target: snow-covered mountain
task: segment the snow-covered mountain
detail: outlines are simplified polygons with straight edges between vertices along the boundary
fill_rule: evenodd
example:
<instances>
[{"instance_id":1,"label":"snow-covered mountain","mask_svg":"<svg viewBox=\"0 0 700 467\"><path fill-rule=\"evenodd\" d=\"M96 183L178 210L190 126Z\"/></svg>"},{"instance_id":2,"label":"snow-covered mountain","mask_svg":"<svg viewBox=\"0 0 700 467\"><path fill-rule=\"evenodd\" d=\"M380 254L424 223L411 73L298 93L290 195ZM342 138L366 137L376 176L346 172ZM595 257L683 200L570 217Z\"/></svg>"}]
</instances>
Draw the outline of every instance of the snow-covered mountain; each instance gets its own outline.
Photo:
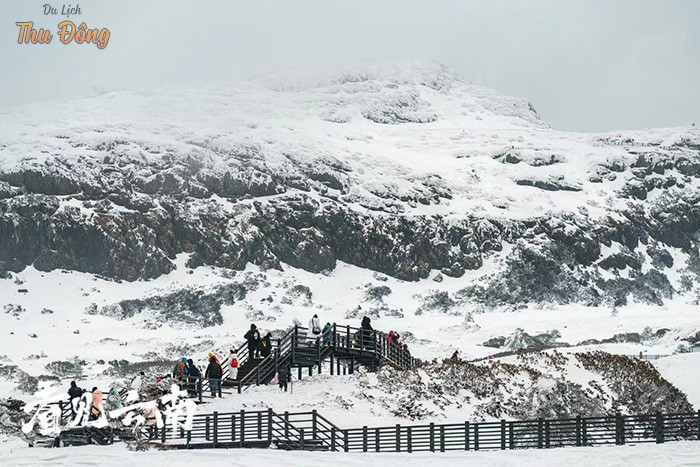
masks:
<instances>
[{"instance_id":1,"label":"snow-covered mountain","mask_svg":"<svg viewBox=\"0 0 700 467\"><path fill-rule=\"evenodd\" d=\"M659 304L677 292L692 288L697 273L698 179L700 175L700 134L693 127L604 134L581 134L552 131L527 103L463 81L441 65L400 62L345 69L311 76L283 72L258 80L203 87L166 89L147 94L118 90L84 99L9 110L0 116L3 137L0 147L0 264L4 270L19 271L31 263L39 270L70 269L130 280L157 277L172 270L177 253L191 253L189 266L212 265L241 270L248 262L268 268L283 268L285 264L315 272L333 269L341 261L407 280L426 278L433 269L458 278L467 270L487 271L483 264L496 256L508 257L497 272L464 292L475 300L492 305L537 302L625 303L628 298Z\"/></svg>"},{"instance_id":2,"label":"snow-covered mountain","mask_svg":"<svg viewBox=\"0 0 700 467\"><path fill-rule=\"evenodd\" d=\"M215 349L222 352L240 340L250 320L276 333L317 313L323 321L356 322L367 314L381 330L398 329L415 354L424 359L447 357L457 348L468 358L525 347L578 346L581 352L602 348L616 353L665 352L700 341L700 322L697 317L700 226L700 132L693 127L592 134L553 131L528 103L467 82L439 64L401 61L310 72L280 72L241 82L150 91L110 91L86 98L2 110L0 119L0 306L6 335L0 345L0 368L8 378L3 392L18 386L30 392L42 381L68 377L114 380L143 369L162 370L182 354L199 355Z\"/></svg>"}]
</instances>

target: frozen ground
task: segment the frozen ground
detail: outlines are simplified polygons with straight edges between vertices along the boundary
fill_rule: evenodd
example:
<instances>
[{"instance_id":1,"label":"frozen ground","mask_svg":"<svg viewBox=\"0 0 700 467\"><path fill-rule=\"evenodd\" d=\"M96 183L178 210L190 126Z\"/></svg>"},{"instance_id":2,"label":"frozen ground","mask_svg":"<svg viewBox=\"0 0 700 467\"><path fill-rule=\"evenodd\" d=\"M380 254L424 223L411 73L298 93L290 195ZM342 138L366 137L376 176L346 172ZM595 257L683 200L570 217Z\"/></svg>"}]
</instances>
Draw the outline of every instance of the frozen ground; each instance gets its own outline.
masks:
<instances>
[{"instance_id":1,"label":"frozen ground","mask_svg":"<svg viewBox=\"0 0 700 467\"><path fill-rule=\"evenodd\" d=\"M154 280L129 283L109 281L78 272L40 272L30 267L14 276L21 284L9 279L0 280L2 302L20 305L24 311L15 316L4 312L3 338L0 342L0 365L15 365L32 376L52 374L45 366L51 362L80 360L81 375L56 374L63 380L57 385L65 389L71 379L77 379L83 387L110 387L120 378L113 375L110 361L125 360L132 362L151 360L174 361L181 358L177 345L191 344L194 350L186 356L194 358L203 368L208 350L223 355L232 347L242 343L242 336L252 319L264 330L284 330L297 321L305 325L312 313L318 313L322 321L359 325L359 319L345 317L359 304L366 310L379 304L366 298L367 285L389 287L392 292L381 299L381 306L403 311L404 317L380 315L372 320L375 328L387 331L393 329L412 337L408 342L413 354L424 360L445 359L458 348L465 359L485 357L499 350L481 345L494 336L509 336L517 327L534 334L555 329L561 333L560 340L574 344L590 338L602 339L623 332L641 332L646 327L656 329L673 326L666 336L639 344L627 343L577 346L566 351L602 350L620 354L672 354L678 345L678 338L700 329L695 306L680 303L661 307L634 305L617 309L615 313L607 307L533 307L515 312L476 312L471 305L459 304L446 312L432 311L416 314L424 296L437 289L438 284L430 280L406 282L377 275L357 267L341 264L330 274L314 274L288 267L285 271L261 271L253 265L231 277L218 268L202 267L192 270L185 267L186 256L180 255L174 272ZM356 376L330 377L326 368L323 375L295 383L295 395L278 394L274 387L252 388L241 396L235 395L207 406L207 410L232 411L245 407L258 408L272 407L279 411L320 409L325 416L345 427L394 421L384 408L357 396ZM121 320L85 312L94 303L100 307L125 299L144 297L189 287L207 290L216 285L235 282L249 285L249 291L245 299L221 310L225 321L220 326L197 328L159 323L148 313ZM700 388L693 376L700 353L667 357L653 362L667 379L685 392L697 407L700 403ZM17 381L4 380L0 385L0 396L30 399L31 395L17 390ZM311 299L290 299L287 291L296 284L309 287ZM445 277L438 289L452 293L464 284L464 280ZM444 415L450 421L469 419L472 412L466 407ZM465 323L466 313L472 313L473 322ZM577 381L585 386L591 378ZM28 293L18 293L18 288L26 288ZM50 308L54 313L41 312ZM573 373L568 378L580 378Z\"/></svg>"},{"instance_id":2,"label":"frozen ground","mask_svg":"<svg viewBox=\"0 0 700 467\"><path fill-rule=\"evenodd\" d=\"M18 441L0 443L0 455L5 466L68 465L115 467L136 465L144 467L154 465L184 466L205 465L212 467L221 466L279 465L298 466L324 466L340 464L350 467L377 464L397 463L407 467L433 465L449 466L462 465L487 465L491 467L522 466L535 466L590 465L598 467L616 467L630 465L637 467L658 467L695 466L700 465L700 442L678 442L661 445L649 444L644 445L585 448L566 448L546 450L490 451L460 453L381 453L307 453L266 450L227 450L144 452L128 452L123 445L104 447L93 446L55 450L41 449L25 449Z\"/></svg>"},{"instance_id":3,"label":"frozen ground","mask_svg":"<svg viewBox=\"0 0 700 467\"><path fill-rule=\"evenodd\" d=\"M655 367L659 370L662 376L671 382L688 396L689 402L694 405L696 409L700 409L700 377L697 372L700 368L700 351L695 353L676 355L669 357L662 358L654 362Z\"/></svg>"},{"instance_id":4,"label":"frozen ground","mask_svg":"<svg viewBox=\"0 0 700 467\"><path fill-rule=\"evenodd\" d=\"M679 344L678 338L697 331L700 327L695 306L678 301L663 307L640 305L621 307L614 312L606 307L561 306L533 307L515 312L476 312L473 306L462 303L447 311L426 311L416 315L424 297L438 290L438 285L431 280L408 282L375 275L369 271L342 263L330 274L314 274L288 267L284 272L272 270L262 272L254 265L230 278L218 268L202 267L190 271L184 265L186 258L181 254L176 271L155 280L119 283L76 272L40 272L30 267L14 276L18 280L0 279L0 306L8 303L22 306L21 314L3 313L3 338L0 344L0 364L13 364L32 375L47 374L45 366L51 362L77 358L86 362L82 367L85 383L111 384L114 378L104 377L110 361L123 359L133 362L155 357L174 361L183 356L166 352L169 345L191 344L200 350L189 356L203 365L208 351L226 353L229 348L239 345L250 322L255 321L262 330L284 330L297 321L305 326L312 314L317 313L322 321L359 325L359 318L345 318L360 304L362 314L373 307L382 306L401 311L403 317L381 315L372 319L375 328L387 331L391 329L414 335L407 342L414 355L422 359L447 358L458 348L465 359L485 357L500 350L481 345L494 336L509 336L517 327L534 334L555 329L562 334L559 340L573 344L592 338L603 339L619 333L642 332L644 328L672 328L666 336L639 344L629 343L580 346L574 350L604 350L614 353L635 355L642 351L651 354L671 354ZM146 312L124 320L86 313L93 303L100 307L122 300L161 294L188 287L209 290L213 285L232 283L251 284L246 299L222 308L223 325L199 329L160 322ZM295 284L309 287L311 300L290 300L286 292ZM367 285L389 287L391 293L378 301L366 300ZM445 277L439 290L452 293L464 285L466 280ZM18 397L13 384L6 382L0 384L0 395ZM669 370L669 380L684 374ZM465 323L466 313L472 313L473 323ZM29 293L18 293L19 288L26 288ZM697 392L697 388L687 386L688 390Z\"/></svg>"}]
</instances>

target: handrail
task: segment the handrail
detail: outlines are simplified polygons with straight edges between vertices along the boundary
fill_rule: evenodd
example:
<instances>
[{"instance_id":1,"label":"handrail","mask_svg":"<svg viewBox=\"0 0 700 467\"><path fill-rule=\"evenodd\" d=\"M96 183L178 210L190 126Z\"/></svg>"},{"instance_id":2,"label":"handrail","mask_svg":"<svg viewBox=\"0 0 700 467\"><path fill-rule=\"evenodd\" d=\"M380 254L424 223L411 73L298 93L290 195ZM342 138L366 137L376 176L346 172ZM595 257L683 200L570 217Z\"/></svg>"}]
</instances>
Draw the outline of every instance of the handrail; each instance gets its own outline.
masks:
<instances>
[{"instance_id":1,"label":"handrail","mask_svg":"<svg viewBox=\"0 0 700 467\"><path fill-rule=\"evenodd\" d=\"M249 387L253 382L266 381L277 371L280 365L288 365L290 357L293 365L296 360L294 356L295 352L301 352L306 356L310 356L302 345L306 343L316 344L317 353L312 357L316 361L321 362L328 356L340 349L358 350L364 355L371 355L380 361L388 361L403 369L409 368L414 365L414 360L404 349L396 347L388 343L388 335L378 330L368 330L358 327L333 323L331 327L317 336L308 336L308 328L298 325L293 326L282 337L272 341L271 353L245 374L236 380L239 394L245 388ZM240 362L246 363L252 359L245 342L236 351ZM222 367L224 371L223 379L230 375L228 364L224 363ZM333 334L333 338L324 343L329 333ZM204 389L208 387L208 382L204 382ZM229 362L227 357L223 362Z\"/></svg>"},{"instance_id":2,"label":"handrail","mask_svg":"<svg viewBox=\"0 0 700 467\"><path fill-rule=\"evenodd\" d=\"M564 446L586 446L608 444L622 445L631 442L663 442L682 439L686 440L697 439L700 435L700 412L672 413L668 414L606 415L591 417L525 420L411 425L395 425L341 429L315 411L279 414L269 409L264 411L200 414L195 415L195 428L186 435L188 444L199 440L203 446L226 446L252 447L249 443L277 443L281 449L303 449L307 442L314 447L322 446L331 450L352 451L398 452L500 449L545 448ZM184 438L181 430L177 433L170 430L172 443ZM166 433L162 432L162 442L166 442Z\"/></svg>"}]
</instances>

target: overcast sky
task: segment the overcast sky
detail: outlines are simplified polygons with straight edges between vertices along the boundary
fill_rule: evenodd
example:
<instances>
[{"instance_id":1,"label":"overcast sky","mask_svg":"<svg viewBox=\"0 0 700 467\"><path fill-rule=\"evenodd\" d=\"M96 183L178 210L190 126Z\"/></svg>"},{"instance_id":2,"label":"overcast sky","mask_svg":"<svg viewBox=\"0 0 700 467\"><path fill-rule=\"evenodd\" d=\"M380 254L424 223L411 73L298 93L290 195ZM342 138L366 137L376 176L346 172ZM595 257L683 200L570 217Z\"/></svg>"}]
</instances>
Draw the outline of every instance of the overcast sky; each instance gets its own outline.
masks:
<instances>
[{"instance_id":1,"label":"overcast sky","mask_svg":"<svg viewBox=\"0 0 700 467\"><path fill-rule=\"evenodd\" d=\"M61 44L56 36L49 45L17 45L19 29L14 22L30 21L55 33L60 16L44 16L42 5L48 2L60 10L63 3L49 0L5 0L0 3L0 105L4 106L89 94L93 88L140 87L232 80L249 75L257 69L360 60L402 58L431 59L446 64L467 80L530 100L543 118L557 129L589 131L684 125L695 122L700 126L700 0L509 1L431 0L349 0L143 1L79 1L82 15L70 20L85 21L89 28L109 27L112 37L103 51L93 45Z\"/></svg>"}]
</instances>

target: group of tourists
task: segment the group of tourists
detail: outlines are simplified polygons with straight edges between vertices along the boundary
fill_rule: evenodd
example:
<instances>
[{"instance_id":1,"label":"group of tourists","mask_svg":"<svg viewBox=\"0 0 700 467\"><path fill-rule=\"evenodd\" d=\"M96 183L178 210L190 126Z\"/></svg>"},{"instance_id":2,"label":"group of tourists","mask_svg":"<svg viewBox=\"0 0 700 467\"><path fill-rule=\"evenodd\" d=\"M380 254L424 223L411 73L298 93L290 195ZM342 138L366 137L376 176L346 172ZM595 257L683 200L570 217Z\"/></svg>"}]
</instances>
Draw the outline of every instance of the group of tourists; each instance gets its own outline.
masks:
<instances>
[{"instance_id":1,"label":"group of tourists","mask_svg":"<svg viewBox=\"0 0 700 467\"><path fill-rule=\"evenodd\" d=\"M250 358L265 358L271 354L271 333L268 332L262 339L258 330L255 324L251 324L250 330L244 335L244 339L246 340Z\"/></svg>"},{"instance_id":2,"label":"group of tourists","mask_svg":"<svg viewBox=\"0 0 700 467\"><path fill-rule=\"evenodd\" d=\"M320 339L321 344L327 346L331 345L333 341L333 328L329 321L321 328L320 320L317 314L314 314L312 318L309 320L307 332L307 342L311 344L315 343L316 339Z\"/></svg>"},{"instance_id":3,"label":"group of tourists","mask_svg":"<svg viewBox=\"0 0 700 467\"><path fill-rule=\"evenodd\" d=\"M224 370L219 360L211 351L208 355L208 364L203 377L201 372L192 359L184 357L176 364L173 370L172 377L179 382L181 388L186 390L193 396L197 395L201 388L202 380L208 380L210 390L212 397L221 396L221 384L224 374ZM229 361L230 370L228 378L237 379L238 361L235 351L231 350Z\"/></svg>"},{"instance_id":4,"label":"group of tourists","mask_svg":"<svg viewBox=\"0 0 700 467\"><path fill-rule=\"evenodd\" d=\"M208 356L208 364L203 375L192 358L182 357L176 364L171 375L178 383L182 389L186 389L192 397L198 395L202 388L203 381L208 381L209 387L212 397L221 396L221 387L225 372L217 356L210 352ZM249 329L243 336L247 344L249 359L253 361L268 357L272 351L271 333L267 332L263 337L255 324L251 324ZM307 344L313 345L317 342L324 346L334 345L334 329L331 323L327 322L322 326L318 315L314 314L308 322L306 340ZM354 345L363 349L373 349L376 345L376 333L371 324L371 319L365 315L361 322L361 329L354 334ZM390 355L396 355L399 351L409 356L407 345L402 342L399 333L392 330L388 336L388 342ZM227 379L234 381L238 380L239 361L235 350L231 349L227 364L228 370ZM280 390L287 391L291 376L290 368L279 367L276 378Z\"/></svg>"},{"instance_id":5,"label":"group of tourists","mask_svg":"<svg viewBox=\"0 0 700 467\"><path fill-rule=\"evenodd\" d=\"M91 402L91 407L89 415L89 420L97 420L104 409L103 408L103 394L101 390L94 386L92 389L90 398ZM85 390L77 386L76 381L72 381L68 391L71 414L74 419L77 415L77 409L80 402L86 392Z\"/></svg>"}]
</instances>

